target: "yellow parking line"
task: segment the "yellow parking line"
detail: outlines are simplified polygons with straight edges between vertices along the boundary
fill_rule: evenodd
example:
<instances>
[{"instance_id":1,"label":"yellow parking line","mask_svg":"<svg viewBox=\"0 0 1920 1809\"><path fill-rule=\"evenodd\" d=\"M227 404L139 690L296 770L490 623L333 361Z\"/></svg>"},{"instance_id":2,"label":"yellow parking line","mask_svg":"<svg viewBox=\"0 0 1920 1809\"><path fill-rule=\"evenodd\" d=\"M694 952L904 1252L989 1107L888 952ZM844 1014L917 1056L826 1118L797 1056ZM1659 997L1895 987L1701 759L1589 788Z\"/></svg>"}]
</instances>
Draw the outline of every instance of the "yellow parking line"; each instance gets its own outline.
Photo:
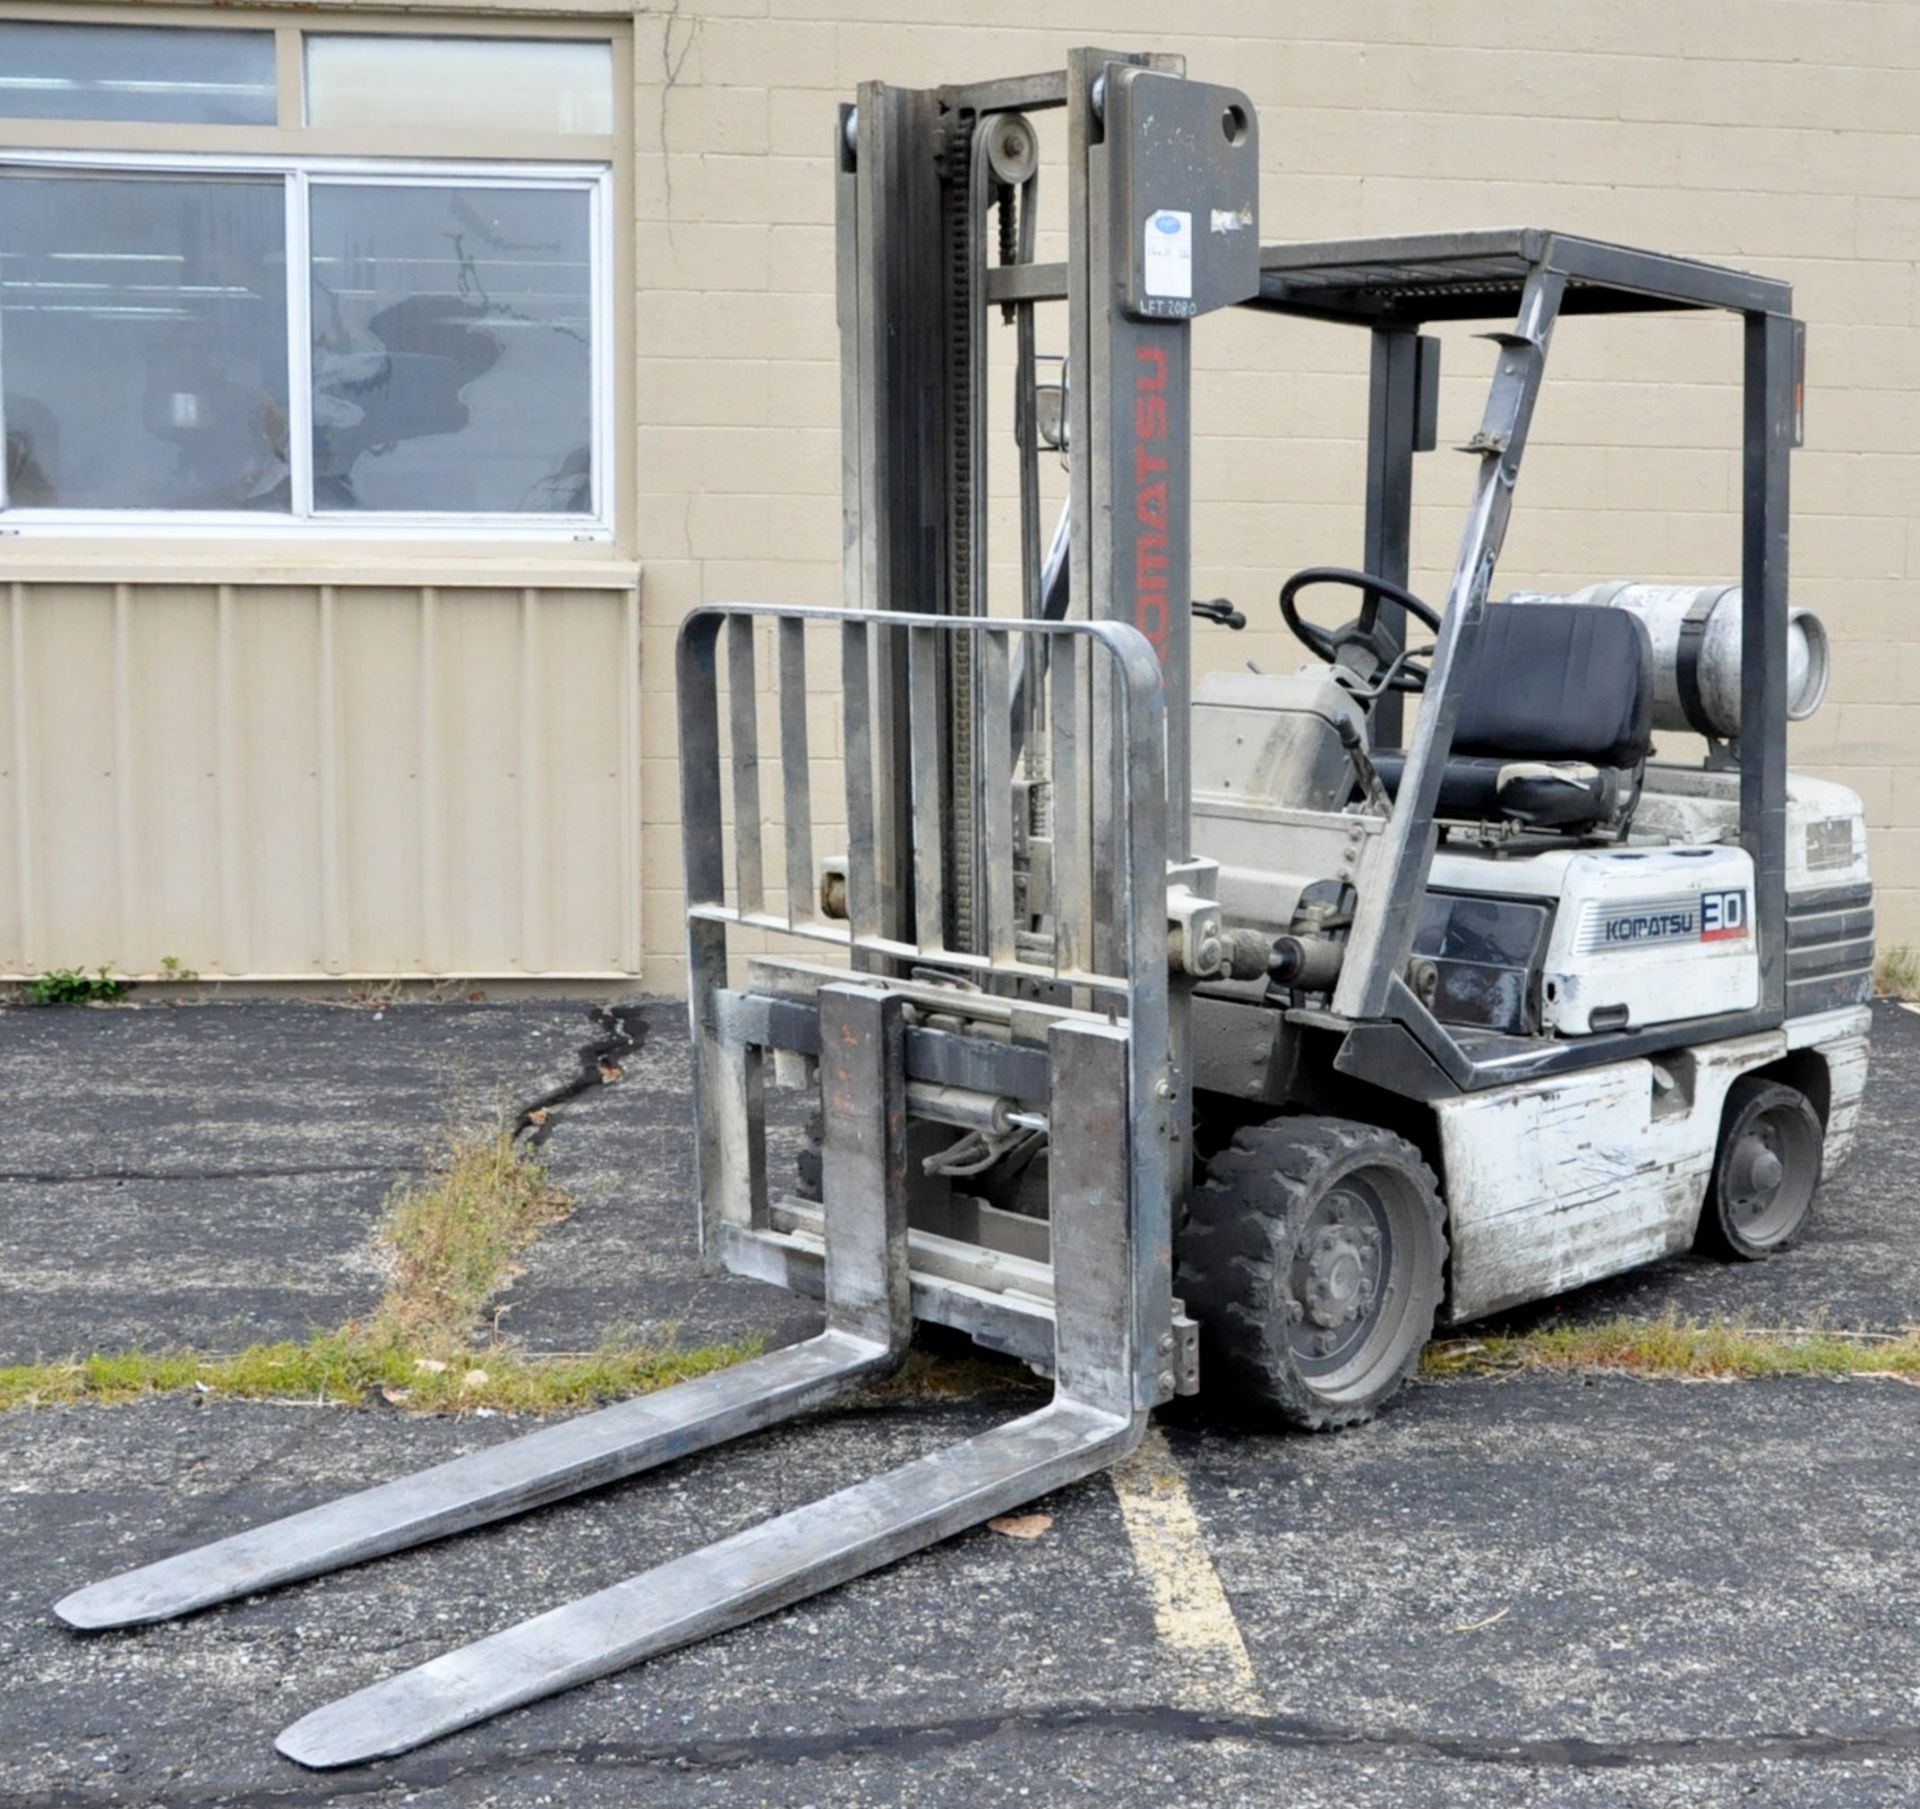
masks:
<instances>
[{"instance_id":1,"label":"yellow parking line","mask_svg":"<svg viewBox=\"0 0 1920 1809\"><path fill-rule=\"evenodd\" d=\"M1110 1472L1134 1556L1152 1597L1157 1635L1172 1662L1175 1698L1183 1707L1263 1715L1267 1708L1249 1654L1219 1576L1204 1545L1200 1524L1181 1472L1159 1429L1150 1426L1137 1452Z\"/></svg>"}]
</instances>

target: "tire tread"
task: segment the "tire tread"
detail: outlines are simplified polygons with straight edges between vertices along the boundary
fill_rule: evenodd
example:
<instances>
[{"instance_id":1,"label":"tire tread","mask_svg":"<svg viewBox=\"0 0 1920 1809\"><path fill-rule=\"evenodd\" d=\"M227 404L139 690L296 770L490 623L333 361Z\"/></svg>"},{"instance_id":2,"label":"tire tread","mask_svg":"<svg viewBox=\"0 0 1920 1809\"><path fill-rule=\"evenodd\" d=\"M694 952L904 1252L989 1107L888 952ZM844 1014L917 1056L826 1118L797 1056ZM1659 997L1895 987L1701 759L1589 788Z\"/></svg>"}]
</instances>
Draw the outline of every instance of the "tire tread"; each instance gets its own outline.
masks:
<instances>
[{"instance_id":1,"label":"tire tread","mask_svg":"<svg viewBox=\"0 0 1920 1809\"><path fill-rule=\"evenodd\" d=\"M1210 1395L1226 1394L1237 1410L1311 1431L1330 1431L1367 1421L1416 1367L1424 1340L1415 1343L1390 1376L1363 1401L1329 1402L1314 1391L1293 1363L1288 1331L1295 1303L1287 1277L1294 1238L1317 1181L1332 1167L1358 1155L1399 1166L1414 1179L1430 1213L1442 1264L1446 1254L1444 1213L1435 1176L1413 1144L1377 1127L1335 1117L1289 1116L1237 1129L1230 1144L1213 1158L1191 1196L1188 1220L1176 1244L1176 1291L1201 1327L1202 1387Z\"/></svg>"}]
</instances>

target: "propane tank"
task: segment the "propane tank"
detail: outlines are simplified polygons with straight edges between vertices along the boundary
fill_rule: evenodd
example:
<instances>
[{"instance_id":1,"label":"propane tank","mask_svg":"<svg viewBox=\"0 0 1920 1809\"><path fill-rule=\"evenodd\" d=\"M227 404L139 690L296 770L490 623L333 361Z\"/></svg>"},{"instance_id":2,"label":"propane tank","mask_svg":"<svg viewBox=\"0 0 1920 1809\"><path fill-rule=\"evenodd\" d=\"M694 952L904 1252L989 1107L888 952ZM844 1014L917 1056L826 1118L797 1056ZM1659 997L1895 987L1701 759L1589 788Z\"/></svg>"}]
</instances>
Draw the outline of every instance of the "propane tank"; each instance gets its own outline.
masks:
<instances>
[{"instance_id":1,"label":"propane tank","mask_svg":"<svg viewBox=\"0 0 1920 1809\"><path fill-rule=\"evenodd\" d=\"M1671 731L1689 730L1722 739L1738 738L1741 700L1742 594L1740 585L1660 585L1610 580L1567 595L1519 594L1509 602L1594 604L1631 610L1645 622L1652 643L1655 677L1654 726ZM1822 620L1808 609L1794 607L1789 610L1786 688L1789 720L1811 717L1823 699L1830 677L1830 645Z\"/></svg>"}]
</instances>

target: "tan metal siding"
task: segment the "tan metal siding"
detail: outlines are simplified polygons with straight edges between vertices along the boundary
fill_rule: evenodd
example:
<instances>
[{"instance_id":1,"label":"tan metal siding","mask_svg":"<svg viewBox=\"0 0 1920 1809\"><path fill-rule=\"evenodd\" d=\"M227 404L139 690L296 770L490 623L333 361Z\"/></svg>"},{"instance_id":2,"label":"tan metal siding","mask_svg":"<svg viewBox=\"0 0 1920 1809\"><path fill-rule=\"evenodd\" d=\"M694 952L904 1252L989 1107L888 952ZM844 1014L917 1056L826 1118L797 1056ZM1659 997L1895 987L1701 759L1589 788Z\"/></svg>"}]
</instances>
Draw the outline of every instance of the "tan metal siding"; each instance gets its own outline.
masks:
<instances>
[{"instance_id":1,"label":"tan metal siding","mask_svg":"<svg viewBox=\"0 0 1920 1809\"><path fill-rule=\"evenodd\" d=\"M0 833L10 857L0 892L0 971L15 977L78 963L152 976L168 955L209 977L316 978L373 975L625 976L640 971L638 595L632 588L13 582L0 654Z\"/></svg>"}]
</instances>

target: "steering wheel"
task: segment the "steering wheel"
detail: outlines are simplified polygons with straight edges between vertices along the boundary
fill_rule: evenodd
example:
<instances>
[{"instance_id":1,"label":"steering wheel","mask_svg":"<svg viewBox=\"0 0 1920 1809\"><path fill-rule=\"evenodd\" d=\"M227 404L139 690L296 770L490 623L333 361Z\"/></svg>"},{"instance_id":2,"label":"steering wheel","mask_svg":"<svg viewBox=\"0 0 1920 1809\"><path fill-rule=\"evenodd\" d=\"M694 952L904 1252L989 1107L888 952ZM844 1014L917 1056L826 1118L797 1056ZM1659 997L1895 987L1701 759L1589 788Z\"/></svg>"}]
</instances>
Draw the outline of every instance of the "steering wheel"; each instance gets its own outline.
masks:
<instances>
[{"instance_id":1,"label":"steering wheel","mask_svg":"<svg viewBox=\"0 0 1920 1809\"><path fill-rule=\"evenodd\" d=\"M1439 630L1440 618L1430 606L1405 587L1390 580L1350 568L1324 566L1301 569L1284 583L1279 593L1279 608L1287 626L1304 647L1328 664L1335 664L1342 649L1350 646L1367 647L1380 657L1388 673L1378 686L1413 692L1423 690L1427 671L1404 652L1392 653L1356 620L1337 630L1327 630L1300 617L1295 600L1299 592L1316 584L1337 584L1359 589L1365 594L1395 605L1433 632Z\"/></svg>"}]
</instances>

